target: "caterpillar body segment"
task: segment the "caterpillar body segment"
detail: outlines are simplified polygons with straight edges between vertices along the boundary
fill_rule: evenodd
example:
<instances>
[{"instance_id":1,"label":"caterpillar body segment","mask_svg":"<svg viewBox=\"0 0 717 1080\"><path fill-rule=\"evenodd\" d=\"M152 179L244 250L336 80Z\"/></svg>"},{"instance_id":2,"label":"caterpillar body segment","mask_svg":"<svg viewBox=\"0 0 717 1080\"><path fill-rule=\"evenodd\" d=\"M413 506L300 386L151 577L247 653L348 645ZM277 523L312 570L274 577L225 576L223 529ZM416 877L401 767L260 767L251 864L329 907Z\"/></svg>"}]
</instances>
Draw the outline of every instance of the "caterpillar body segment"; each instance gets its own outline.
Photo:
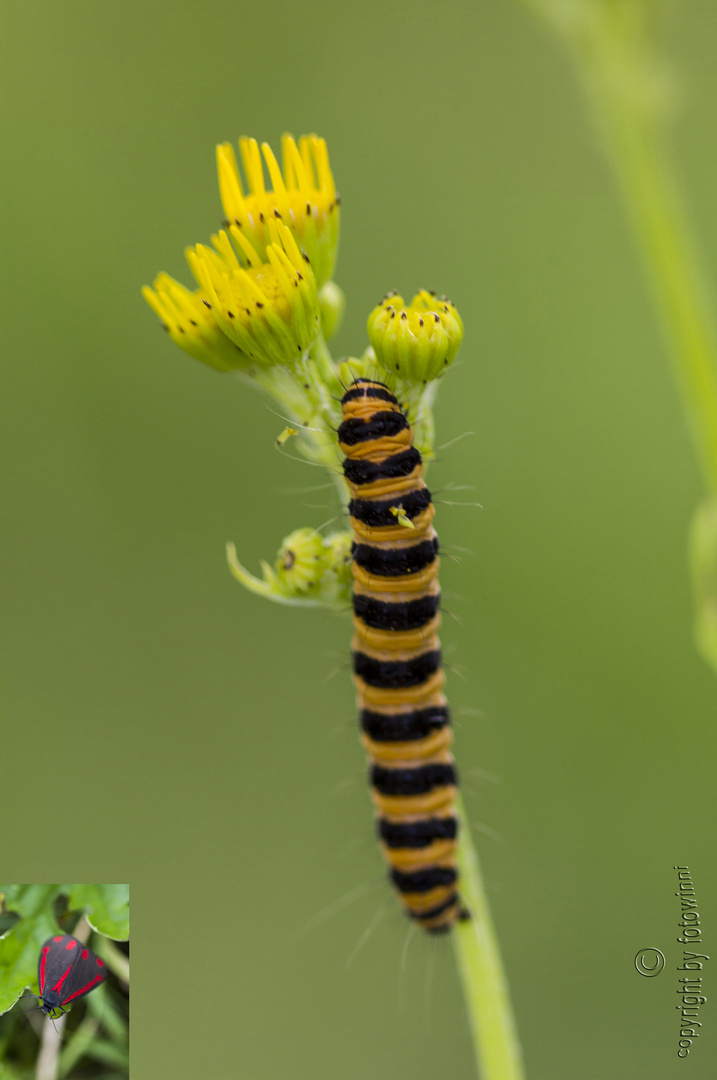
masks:
<instances>
[{"instance_id":1,"label":"caterpillar body segment","mask_svg":"<svg viewBox=\"0 0 717 1080\"><path fill-rule=\"evenodd\" d=\"M423 478L423 461L413 442L413 432L393 393L382 383L363 377L354 381L342 398L343 421L337 433L350 494L349 511L354 538L352 553L354 632L352 646L362 739L369 761L369 777L381 848L390 868L389 876L410 917L429 932L446 931L464 914L459 900L456 861L457 825L455 810L457 775L450 749L452 738L437 631L439 627L438 540L433 527L434 506Z\"/></svg>"}]
</instances>

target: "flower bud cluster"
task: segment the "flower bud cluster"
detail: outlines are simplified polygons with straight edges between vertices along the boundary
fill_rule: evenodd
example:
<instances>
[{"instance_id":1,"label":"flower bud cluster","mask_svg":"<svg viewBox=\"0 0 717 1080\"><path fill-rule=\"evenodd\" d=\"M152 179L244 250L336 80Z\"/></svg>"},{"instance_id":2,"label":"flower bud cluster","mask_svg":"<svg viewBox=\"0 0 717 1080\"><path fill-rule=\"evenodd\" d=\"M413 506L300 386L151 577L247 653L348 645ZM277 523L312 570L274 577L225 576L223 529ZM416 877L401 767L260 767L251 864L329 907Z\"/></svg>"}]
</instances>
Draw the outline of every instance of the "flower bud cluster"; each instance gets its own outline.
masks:
<instances>
[{"instance_id":1,"label":"flower bud cluster","mask_svg":"<svg viewBox=\"0 0 717 1080\"><path fill-rule=\"evenodd\" d=\"M282 543L273 567L262 561L262 578L257 578L244 568L238 560L234 544L227 545L227 557L231 572L249 591L284 604L309 606L346 604L349 600L351 589L351 532L337 532L324 537L312 528L299 528L286 537Z\"/></svg>"}]
</instances>

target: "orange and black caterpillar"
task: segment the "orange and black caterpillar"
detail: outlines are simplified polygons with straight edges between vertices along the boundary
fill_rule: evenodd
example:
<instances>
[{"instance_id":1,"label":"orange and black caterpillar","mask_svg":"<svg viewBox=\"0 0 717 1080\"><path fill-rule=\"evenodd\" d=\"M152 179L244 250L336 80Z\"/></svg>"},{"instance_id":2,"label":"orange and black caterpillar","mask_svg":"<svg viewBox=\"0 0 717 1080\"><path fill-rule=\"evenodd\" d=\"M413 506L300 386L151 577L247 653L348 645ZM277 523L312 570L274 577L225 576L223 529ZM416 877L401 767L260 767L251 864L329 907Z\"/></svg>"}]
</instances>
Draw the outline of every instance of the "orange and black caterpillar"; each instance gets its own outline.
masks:
<instances>
[{"instance_id":1,"label":"orange and black caterpillar","mask_svg":"<svg viewBox=\"0 0 717 1080\"><path fill-rule=\"evenodd\" d=\"M369 777L383 854L390 866L390 877L410 917L429 932L445 931L463 914L458 894L455 799L458 780L450 747L452 739L437 632L439 625L438 540L432 525L435 510L423 477L423 459L413 443L413 431L394 394L382 382L357 378L342 397L343 420L337 434L344 457L343 469L350 491L349 511L353 533L352 555L354 628L353 661L363 743L369 758Z\"/></svg>"}]
</instances>

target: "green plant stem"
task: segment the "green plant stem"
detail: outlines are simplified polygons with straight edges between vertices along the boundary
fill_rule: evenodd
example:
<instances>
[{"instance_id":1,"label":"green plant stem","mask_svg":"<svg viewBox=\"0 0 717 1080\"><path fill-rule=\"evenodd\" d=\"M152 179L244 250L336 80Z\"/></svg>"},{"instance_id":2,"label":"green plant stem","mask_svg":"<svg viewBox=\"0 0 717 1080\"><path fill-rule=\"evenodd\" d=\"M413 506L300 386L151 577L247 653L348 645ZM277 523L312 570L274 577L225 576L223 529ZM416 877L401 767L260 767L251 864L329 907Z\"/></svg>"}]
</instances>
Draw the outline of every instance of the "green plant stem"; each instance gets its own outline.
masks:
<instances>
[{"instance_id":1,"label":"green plant stem","mask_svg":"<svg viewBox=\"0 0 717 1080\"><path fill-rule=\"evenodd\" d=\"M498 946L483 885L478 858L467 824L462 801L459 796L457 807L460 826L458 856L462 897L472 917L455 925L452 931L453 942L475 1049L478 1073L482 1080L523 1080L522 1058Z\"/></svg>"},{"instance_id":2,"label":"green plant stem","mask_svg":"<svg viewBox=\"0 0 717 1080\"><path fill-rule=\"evenodd\" d=\"M670 355L701 470L708 490L717 494L717 343L707 288L683 208L681 196L667 149L658 131L611 95L603 92L604 79L595 80L596 103L605 120L612 156L633 227L639 243L665 332L671 345Z\"/></svg>"},{"instance_id":3,"label":"green plant stem","mask_svg":"<svg viewBox=\"0 0 717 1080\"><path fill-rule=\"evenodd\" d=\"M670 80L657 56L657 31L669 5L663 0L523 0L540 14L564 42L573 59L613 166L652 291L668 347L675 380L707 493L692 521L689 544L695 607L695 644L704 658L717 674L717 386L717 338L710 278L703 266L695 236L689 222L665 127L670 104Z\"/></svg>"},{"instance_id":4,"label":"green plant stem","mask_svg":"<svg viewBox=\"0 0 717 1080\"><path fill-rule=\"evenodd\" d=\"M709 285L686 214L665 131L669 99L669 80L655 58L654 43L661 4L644 0L593 0L587 4L582 0L561 7L544 0L527 0L558 32L568 46L589 99L613 165L649 279L668 344L673 370L707 491L717 495L717 339Z\"/></svg>"}]
</instances>

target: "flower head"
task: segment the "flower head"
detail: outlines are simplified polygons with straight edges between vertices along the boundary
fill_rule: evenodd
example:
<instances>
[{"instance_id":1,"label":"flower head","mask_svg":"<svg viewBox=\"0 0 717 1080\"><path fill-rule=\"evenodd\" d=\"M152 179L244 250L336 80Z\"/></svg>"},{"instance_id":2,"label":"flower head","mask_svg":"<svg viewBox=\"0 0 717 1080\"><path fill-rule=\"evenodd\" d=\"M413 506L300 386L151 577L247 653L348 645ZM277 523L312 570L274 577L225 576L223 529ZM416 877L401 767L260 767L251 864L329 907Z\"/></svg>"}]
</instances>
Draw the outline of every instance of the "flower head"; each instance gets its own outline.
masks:
<instances>
[{"instance_id":1,"label":"flower head","mask_svg":"<svg viewBox=\"0 0 717 1080\"><path fill-rule=\"evenodd\" d=\"M438 298L427 290L421 290L414 297L410 305L405 305L403 298L396 293L389 293L370 315L367 324L368 334L378 362L385 370L414 382L425 383L441 376L456 355L462 339L463 325L455 306L445 297Z\"/></svg>"},{"instance_id":2,"label":"flower head","mask_svg":"<svg viewBox=\"0 0 717 1080\"><path fill-rule=\"evenodd\" d=\"M248 195L244 193L235 154L230 142L217 146L217 160L221 198L227 222L247 238L262 258L271 239L270 222L279 221L290 227L298 242L308 255L319 287L331 279L335 262L339 230L339 201L330 167L325 141L314 135L302 136L297 144L291 136L284 135L282 141L283 174L270 147L264 142L261 147L273 188L266 189L260 150L257 140L243 137L238 142L249 189Z\"/></svg>"},{"instance_id":3,"label":"flower head","mask_svg":"<svg viewBox=\"0 0 717 1080\"><path fill-rule=\"evenodd\" d=\"M352 537L350 532L337 532L323 538L314 528L299 528L284 539L273 566L262 560L262 579L252 575L239 561L233 544L227 544L227 558L231 572L245 587L256 594L283 604L301 606L321 606L344 607L350 599L352 575L351 570L351 553Z\"/></svg>"},{"instance_id":4,"label":"flower head","mask_svg":"<svg viewBox=\"0 0 717 1080\"><path fill-rule=\"evenodd\" d=\"M153 288L145 285L142 290L143 295L174 342L195 358L220 371L229 371L248 367L254 362L231 340L225 335L203 302L200 291L192 292L165 273L160 273L155 280Z\"/></svg>"},{"instance_id":5,"label":"flower head","mask_svg":"<svg viewBox=\"0 0 717 1080\"><path fill-rule=\"evenodd\" d=\"M212 237L213 249L200 244L186 252L190 267L200 287L204 303L222 332L252 360L268 366L275 364L291 364L313 344L320 330L319 302L315 277L307 257L300 251L290 230L280 222L273 220L267 224L270 241L265 247L263 257L236 226L229 226L234 247L226 230Z\"/></svg>"}]
</instances>

